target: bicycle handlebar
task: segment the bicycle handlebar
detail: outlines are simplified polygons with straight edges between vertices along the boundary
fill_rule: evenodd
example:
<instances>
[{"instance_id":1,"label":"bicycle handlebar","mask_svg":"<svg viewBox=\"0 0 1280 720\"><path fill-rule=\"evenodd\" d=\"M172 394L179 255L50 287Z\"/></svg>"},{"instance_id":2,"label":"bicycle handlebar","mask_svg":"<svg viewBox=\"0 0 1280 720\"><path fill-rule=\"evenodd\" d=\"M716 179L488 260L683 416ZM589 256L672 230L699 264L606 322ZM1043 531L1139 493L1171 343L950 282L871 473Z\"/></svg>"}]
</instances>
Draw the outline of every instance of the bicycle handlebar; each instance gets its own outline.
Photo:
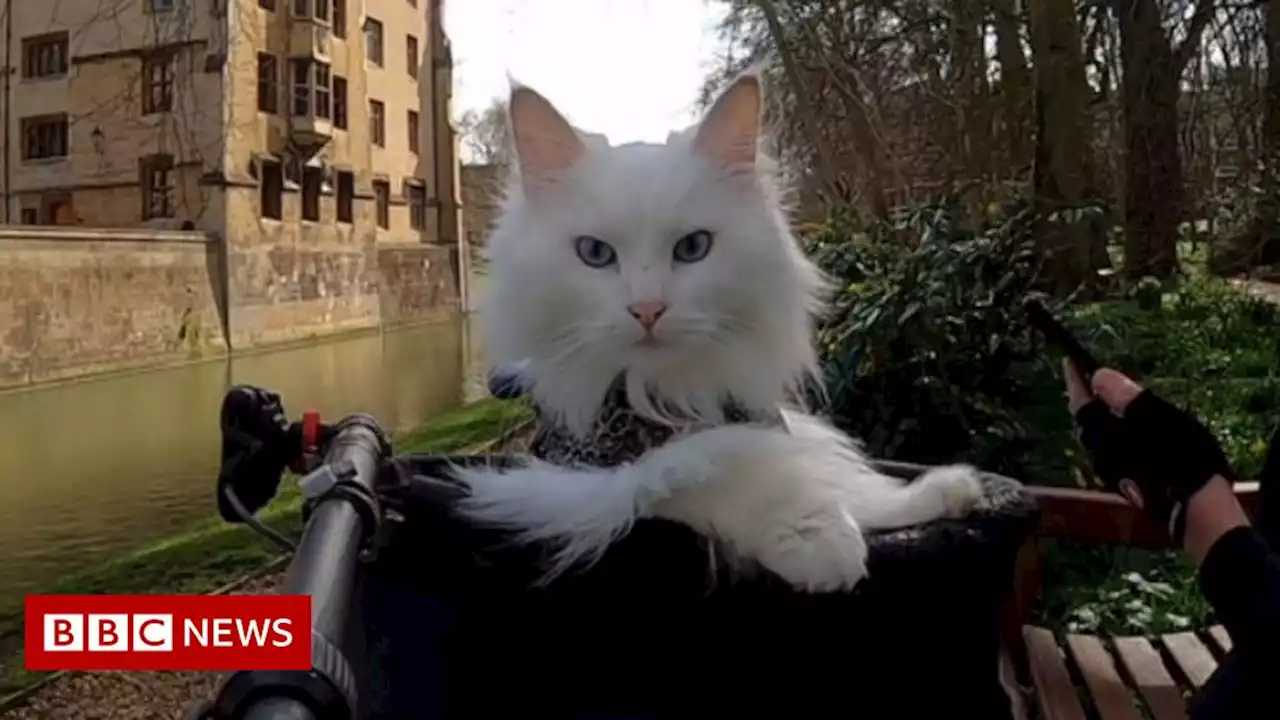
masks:
<instances>
[{"instance_id":1,"label":"bicycle handlebar","mask_svg":"<svg viewBox=\"0 0 1280 720\"><path fill-rule=\"evenodd\" d=\"M390 456L390 445L376 421L368 415L353 415L319 431L325 462L299 482L307 499L306 526L286 575L282 594L305 594L311 597L312 670L308 671L237 671L226 678L205 717L223 720L348 720L357 717L358 700L354 673L342 649L354 590L356 571L363 553L373 553L382 517L374 486L384 461ZM299 437L297 432L277 433L275 437ZM289 455L278 448L266 448L267 453ZM297 446L293 455L301 456L303 447Z\"/></svg>"},{"instance_id":2,"label":"bicycle handlebar","mask_svg":"<svg viewBox=\"0 0 1280 720\"><path fill-rule=\"evenodd\" d=\"M243 713L244 720L317 720L315 714L303 703L288 697L269 697L255 703Z\"/></svg>"}]
</instances>

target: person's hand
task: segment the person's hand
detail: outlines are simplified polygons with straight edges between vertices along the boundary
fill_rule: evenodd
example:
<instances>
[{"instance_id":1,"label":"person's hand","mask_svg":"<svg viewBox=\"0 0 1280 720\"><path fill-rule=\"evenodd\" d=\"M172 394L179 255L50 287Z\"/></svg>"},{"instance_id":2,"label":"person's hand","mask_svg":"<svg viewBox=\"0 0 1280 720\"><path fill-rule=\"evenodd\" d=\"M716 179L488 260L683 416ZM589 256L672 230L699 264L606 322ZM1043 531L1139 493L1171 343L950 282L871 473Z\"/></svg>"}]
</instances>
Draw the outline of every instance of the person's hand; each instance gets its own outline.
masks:
<instances>
[{"instance_id":1,"label":"person's hand","mask_svg":"<svg viewBox=\"0 0 1280 720\"><path fill-rule=\"evenodd\" d=\"M1069 407L1080 430L1081 441L1092 457L1094 470L1108 487L1120 493L1131 503L1144 510L1180 543L1185 530L1185 510L1188 500L1216 476L1233 481L1234 475L1220 445L1209 430L1192 415L1172 405L1119 372L1106 368L1099 370L1088 385L1069 360L1064 362Z\"/></svg>"}]
</instances>

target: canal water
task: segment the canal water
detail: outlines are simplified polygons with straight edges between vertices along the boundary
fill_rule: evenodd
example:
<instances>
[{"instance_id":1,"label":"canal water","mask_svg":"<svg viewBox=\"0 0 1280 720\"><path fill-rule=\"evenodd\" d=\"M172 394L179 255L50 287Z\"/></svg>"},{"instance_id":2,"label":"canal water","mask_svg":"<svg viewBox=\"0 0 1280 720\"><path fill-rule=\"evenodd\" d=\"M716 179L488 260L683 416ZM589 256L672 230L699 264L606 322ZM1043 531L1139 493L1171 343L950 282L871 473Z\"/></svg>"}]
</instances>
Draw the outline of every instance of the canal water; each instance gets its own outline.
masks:
<instances>
[{"instance_id":1,"label":"canal water","mask_svg":"<svg viewBox=\"0 0 1280 720\"><path fill-rule=\"evenodd\" d=\"M278 391L291 418L312 407L330 419L353 412L372 412L389 431L407 430L432 415L456 406L481 389L483 368L469 322L460 318L438 324L357 336L231 359L0 395L0 559L0 596L37 588L55 578L187 528L215 513L214 490L219 448L218 415L223 394L232 384L254 384Z\"/></svg>"}]
</instances>

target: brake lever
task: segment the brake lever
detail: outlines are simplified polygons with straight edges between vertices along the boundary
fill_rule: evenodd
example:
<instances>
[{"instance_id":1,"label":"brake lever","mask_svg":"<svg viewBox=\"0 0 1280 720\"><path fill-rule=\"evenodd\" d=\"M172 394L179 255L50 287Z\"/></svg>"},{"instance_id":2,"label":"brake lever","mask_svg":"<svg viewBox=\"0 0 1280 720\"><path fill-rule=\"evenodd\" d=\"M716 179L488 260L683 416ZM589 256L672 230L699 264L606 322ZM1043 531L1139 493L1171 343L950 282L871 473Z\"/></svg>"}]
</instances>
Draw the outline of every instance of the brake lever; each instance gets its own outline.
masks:
<instances>
[{"instance_id":1,"label":"brake lever","mask_svg":"<svg viewBox=\"0 0 1280 720\"><path fill-rule=\"evenodd\" d=\"M250 386L235 386L224 397L220 414L221 444L221 459L217 484L217 503L221 517L228 522L246 522L240 510L235 507L227 496L228 488L251 515L264 506L276 495L284 471L301 452L300 431L287 422L279 395L261 388Z\"/></svg>"}]
</instances>

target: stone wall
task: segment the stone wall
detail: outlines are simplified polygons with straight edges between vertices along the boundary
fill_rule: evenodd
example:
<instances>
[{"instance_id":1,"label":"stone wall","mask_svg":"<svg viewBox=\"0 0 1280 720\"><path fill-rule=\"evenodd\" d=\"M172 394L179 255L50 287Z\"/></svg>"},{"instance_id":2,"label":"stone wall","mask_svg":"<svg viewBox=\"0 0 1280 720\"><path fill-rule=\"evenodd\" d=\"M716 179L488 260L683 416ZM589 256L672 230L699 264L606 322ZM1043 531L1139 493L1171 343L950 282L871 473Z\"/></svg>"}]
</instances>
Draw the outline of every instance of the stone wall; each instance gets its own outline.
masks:
<instances>
[{"instance_id":1,"label":"stone wall","mask_svg":"<svg viewBox=\"0 0 1280 720\"><path fill-rule=\"evenodd\" d=\"M259 245L224 248L222 243L200 232L0 226L0 389L105 372L215 356L285 341L336 334L346 331L435 320L459 309L458 248L452 246L334 238L319 227L302 228L297 236Z\"/></svg>"},{"instance_id":2,"label":"stone wall","mask_svg":"<svg viewBox=\"0 0 1280 720\"><path fill-rule=\"evenodd\" d=\"M452 246L413 244L380 244L377 248L377 261L380 277L380 317L384 325L390 326L415 322L457 312L460 306L458 282L459 249Z\"/></svg>"},{"instance_id":3,"label":"stone wall","mask_svg":"<svg viewBox=\"0 0 1280 720\"><path fill-rule=\"evenodd\" d=\"M379 240L372 201L355 202L353 223L338 223L334 197L322 196L320 222L301 221L301 195L294 190L283 193L281 221L259 217L257 188L233 187L225 190L228 234L227 253L230 330L234 349L296 340L379 326L379 286L375 248Z\"/></svg>"},{"instance_id":4,"label":"stone wall","mask_svg":"<svg viewBox=\"0 0 1280 720\"><path fill-rule=\"evenodd\" d=\"M461 185L465 234L468 246L482 246L486 244L488 234L500 208L503 190L502 183L502 169L495 165L464 165L461 169Z\"/></svg>"},{"instance_id":5,"label":"stone wall","mask_svg":"<svg viewBox=\"0 0 1280 720\"><path fill-rule=\"evenodd\" d=\"M209 271L212 243L202 233L178 232L11 227L0 229L0 387L8 387L225 352L215 278Z\"/></svg>"}]
</instances>

